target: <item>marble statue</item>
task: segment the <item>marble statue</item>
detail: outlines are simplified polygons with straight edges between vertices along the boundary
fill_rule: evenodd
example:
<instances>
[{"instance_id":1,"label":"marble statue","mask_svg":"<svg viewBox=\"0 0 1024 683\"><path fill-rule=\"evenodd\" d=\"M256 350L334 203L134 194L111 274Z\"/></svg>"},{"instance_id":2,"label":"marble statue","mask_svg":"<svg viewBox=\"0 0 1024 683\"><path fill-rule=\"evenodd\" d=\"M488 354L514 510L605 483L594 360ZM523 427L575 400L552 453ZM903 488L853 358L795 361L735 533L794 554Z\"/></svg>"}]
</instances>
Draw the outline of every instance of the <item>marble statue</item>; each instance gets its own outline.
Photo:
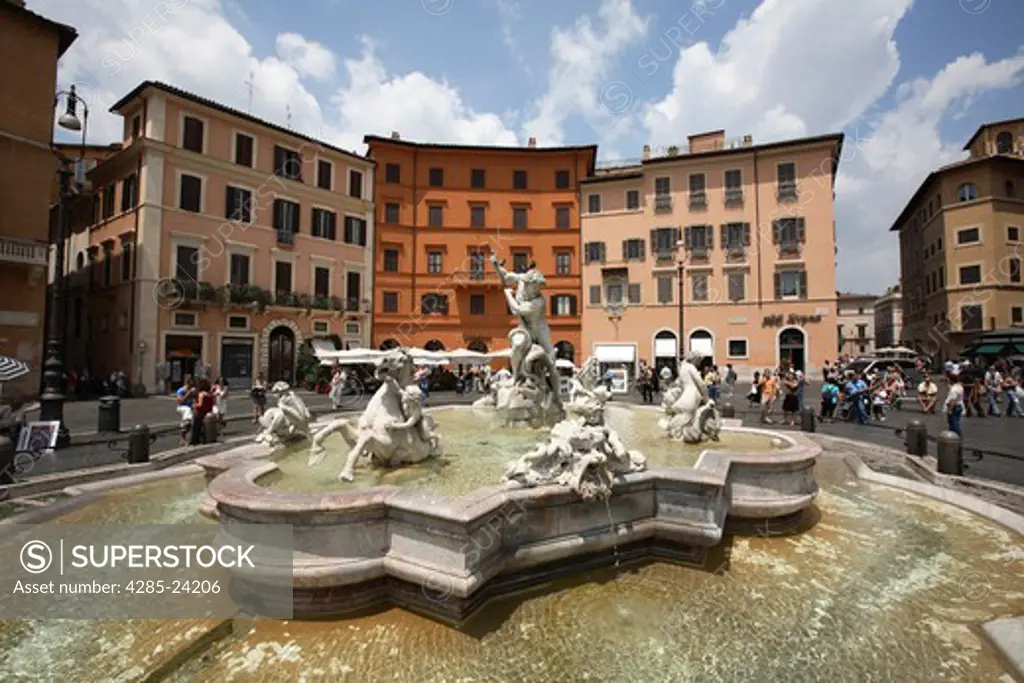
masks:
<instances>
[{"instance_id":1,"label":"marble statue","mask_svg":"<svg viewBox=\"0 0 1024 683\"><path fill-rule=\"evenodd\" d=\"M677 380L664 392L662 405L665 415L659 422L659 426L672 438L690 443L700 443L706 441L718 441L721 427L721 418L714 401L709 397L706 386L697 367L703 357L700 353L692 351L679 363Z\"/></svg>"},{"instance_id":2,"label":"marble statue","mask_svg":"<svg viewBox=\"0 0 1024 683\"><path fill-rule=\"evenodd\" d=\"M504 292L507 304L520 323L508 335L511 351L511 378L499 381L494 390L493 402L506 423L525 422L536 427L555 424L565 416L560 396L560 381L555 362L555 354L546 317L546 304L542 291L545 281L543 274L532 265L526 273L513 273L506 270L493 253L491 260L503 285L514 285L516 289L506 286Z\"/></svg>"},{"instance_id":3,"label":"marble statue","mask_svg":"<svg viewBox=\"0 0 1024 683\"><path fill-rule=\"evenodd\" d=\"M381 384L358 419L342 418L330 422L313 437L308 462L309 466L317 466L327 454L323 442L333 433L340 433L350 448L338 478L342 481L353 481L356 463L367 455L375 465L388 467L418 462L441 455L441 444L434 420L423 412L421 390L413 382L413 360L405 350L397 349L390 352L379 361L375 374Z\"/></svg>"},{"instance_id":4,"label":"marble statue","mask_svg":"<svg viewBox=\"0 0 1024 683\"><path fill-rule=\"evenodd\" d=\"M294 393L286 382L278 381L271 387L270 391L277 401L277 405L266 410L259 422L261 428L255 439L258 443L264 443L272 447L276 446L287 440L297 437L309 438L309 426L312 416L303 400Z\"/></svg>"},{"instance_id":5,"label":"marble statue","mask_svg":"<svg viewBox=\"0 0 1024 683\"><path fill-rule=\"evenodd\" d=\"M551 484L567 487L585 500L608 499L611 493L614 476L646 470L645 457L637 451L627 449L614 429L605 424L605 407L612 394L605 386L595 386L592 380L588 381L587 364L573 380L570 400L567 405L570 416L557 423L552 429L548 440L538 445L506 468L505 479L529 487Z\"/></svg>"}]
</instances>

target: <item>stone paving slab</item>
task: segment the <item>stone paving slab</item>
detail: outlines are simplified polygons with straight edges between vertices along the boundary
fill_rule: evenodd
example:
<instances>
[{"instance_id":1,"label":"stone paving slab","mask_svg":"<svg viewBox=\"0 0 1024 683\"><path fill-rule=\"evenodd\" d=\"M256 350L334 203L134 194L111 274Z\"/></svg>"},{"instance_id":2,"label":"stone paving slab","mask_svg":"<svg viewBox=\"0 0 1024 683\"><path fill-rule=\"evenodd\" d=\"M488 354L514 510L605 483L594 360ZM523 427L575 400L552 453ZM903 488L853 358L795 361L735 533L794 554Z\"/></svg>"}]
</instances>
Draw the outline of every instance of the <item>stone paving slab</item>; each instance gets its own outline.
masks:
<instances>
[{"instance_id":1,"label":"stone paving slab","mask_svg":"<svg viewBox=\"0 0 1024 683\"><path fill-rule=\"evenodd\" d=\"M1011 619L1002 619L988 622L982 625L982 629L996 648L1007 661L1009 665L1019 679L1024 681L1024 616Z\"/></svg>"}]
</instances>

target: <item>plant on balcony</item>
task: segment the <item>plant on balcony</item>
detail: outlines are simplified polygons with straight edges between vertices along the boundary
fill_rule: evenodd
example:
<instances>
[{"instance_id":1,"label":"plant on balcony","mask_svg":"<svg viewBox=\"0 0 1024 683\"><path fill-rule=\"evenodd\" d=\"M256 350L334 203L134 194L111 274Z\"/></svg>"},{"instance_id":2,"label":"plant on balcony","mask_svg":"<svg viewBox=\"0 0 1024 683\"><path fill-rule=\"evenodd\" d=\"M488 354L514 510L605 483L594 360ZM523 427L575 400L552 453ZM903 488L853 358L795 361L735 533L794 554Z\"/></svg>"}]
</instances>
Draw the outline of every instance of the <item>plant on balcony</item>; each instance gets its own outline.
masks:
<instances>
[{"instance_id":1,"label":"plant on balcony","mask_svg":"<svg viewBox=\"0 0 1024 683\"><path fill-rule=\"evenodd\" d=\"M297 305L297 297L293 292L279 291L274 296L274 305L280 306L293 307Z\"/></svg>"},{"instance_id":2,"label":"plant on balcony","mask_svg":"<svg viewBox=\"0 0 1024 683\"><path fill-rule=\"evenodd\" d=\"M330 310L332 305L331 298L324 296L316 296L312 298L311 304L312 308L320 310Z\"/></svg>"},{"instance_id":3,"label":"plant on balcony","mask_svg":"<svg viewBox=\"0 0 1024 683\"><path fill-rule=\"evenodd\" d=\"M338 314L344 313L346 309L346 301L344 298L335 296L330 298L330 306L331 310Z\"/></svg>"},{"instance_id":4,"label":"plant on balcony","mask_svg":"<svg viewBox=\"0 0 1024 683\"><path fill-rule=\"evenodd\" d=\"M295 294L295 301L294 305L299 308L307 309L307 311L312 308L312 299L309 295L303 294Z\"/></svg>"},{"instance_id":5,"label":"plant on balcony","mask_svg":"<svg viewBox=\"0 0 1024 683\"><path fill-rule=\"evenodd\" d=\"M218 299L218 294L216 288L211 283L203 281L205 282L199 282L196 289L196 299L203 303L216 303Z\"/></svg>"}]
</instances>

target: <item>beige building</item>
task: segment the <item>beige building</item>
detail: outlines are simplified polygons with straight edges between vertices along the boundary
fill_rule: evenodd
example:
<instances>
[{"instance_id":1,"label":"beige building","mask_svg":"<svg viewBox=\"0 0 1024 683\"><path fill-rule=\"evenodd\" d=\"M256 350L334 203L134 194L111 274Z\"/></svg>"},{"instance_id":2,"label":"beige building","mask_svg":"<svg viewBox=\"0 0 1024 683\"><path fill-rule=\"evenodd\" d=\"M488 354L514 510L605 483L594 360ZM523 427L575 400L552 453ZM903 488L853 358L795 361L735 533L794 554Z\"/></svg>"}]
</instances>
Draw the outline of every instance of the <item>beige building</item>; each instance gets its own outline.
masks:
<instances>
[{"instance_id":1,"label":"beige building","mask_svg":"<svg viewBox=\"0 0 1024 683\"><path fill-rule=\"evenodd\" d=\"M902 297L899 285L890 288L874 302L874 324L875 344L876 348L896 347L902 345L903 317L901 302Z\"/></svg>"},{"instance_id":2,"label":"beige building","mask_svg":"<svg viewBox=\"0 0 1024 683\"><path fill-rule=\"evenodd\" d=\"M859 294L848 292L838 292L838 320L837 324L838 350L840 355L852 356L869 355L875 351L875 322L873 305L878 296L867 294Z\"/></svg>"},{"instance_id":3,"label":"beige building","mask_svg":"<svg viewBox=\"0 0 1024 683\"><path fill-rule=\"evenodd\" d=\"M940 361L954 357L977 334L1024 324L1024 283L1021 271L1022 231L1024 227L1024 118L982 125L966 144L969 158L937 169L927 176L889 229L899 233L900 259L904 317L904 339L912 346Z\"/></svg>"},{"instance_id":4,"label":"beige building","mask_svg":"<svg viewBox=\"0 0 1024 683\"><path fill-rule=\"evenodd\" d=\"M691 136L687 146L654 152L647 147L642 162L601 172L581 183L583 261L583 357L593 355L607 368L619 373L620 386L633 377L640 362L675 368L681 346L699 351L721 367L731 363L741 377L786 361L811 372L836 355L835 230L833 212L833 187L843 136L838 134L757 145L749 138L728 142L723 131Z\"/></svg>"},{"instance_id":5,"label":"beige building","mask_svg":"<svg viewBox=\"0 0 1024 683\"><path fill-rule=\"evenodd\" d=\"M43 333L46 307L49 228L48 214L52 190L56 184L59 161L51 149L54 127L57 62L78 35L73 28L49 20L24 8L24 2L0 0L0 59L9 66L0 82L0 252L0 355L14 357L27 363L33 369L30 374L3 387L5 395L33 395L38 392L44 354Z\"/></svg>"},{"instance_id":6,"label":"beige building","mask_svg":"<svg viewBox=\"0 0 1024 683\"><path fill-rule=\"evenodd\" d=\"M67 275L69 368L103 375L122 368L136 388L151 391L165 375L174 387L202 361L213 375L224 375L234 387L247 387L257 372L270 381L295 382L298 350L305 340L336 335L346 347L368 347L371 333L373 214L372 208L373 162L364 157L164 84L147 80L111 107L125 119L120 149L102 159L87 175L95 192L86 209L76 206L77 230L69 242Z\"/></svg>"}]
</instances>

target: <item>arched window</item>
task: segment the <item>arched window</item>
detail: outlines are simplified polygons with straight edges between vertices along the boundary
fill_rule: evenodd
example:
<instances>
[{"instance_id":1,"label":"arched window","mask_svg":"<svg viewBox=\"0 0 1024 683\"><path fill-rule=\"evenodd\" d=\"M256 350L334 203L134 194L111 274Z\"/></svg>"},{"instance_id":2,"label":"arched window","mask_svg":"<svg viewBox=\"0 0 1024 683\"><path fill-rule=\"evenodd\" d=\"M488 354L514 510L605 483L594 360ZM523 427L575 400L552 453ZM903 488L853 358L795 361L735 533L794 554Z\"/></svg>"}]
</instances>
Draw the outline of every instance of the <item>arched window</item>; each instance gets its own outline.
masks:
<instances>
[{"instance_id":1,"label":"arched window","mask_svg":"<svg viewBox=\"0 0 1024 683\"><path fill-rule=\"evenodd\" d=\"M444 351L445 349L444 345L438 340L434 339L429 341L425 344L424 349L428 351Z\"/></svg>"},{"instance_id":2,"label":"arched window","mask_svg":"<svg viewBox=\"0 0 1024 683\"><path fill-rule=\"evenodd\" d=\"M978 194L977 191L977 186L973 183L962 183L957 189L957 200L961 202L969 201L977 199Z\"/></svg>"},{"instance_id":3,"label":"arched window","mask_svg":"<svg viewBox=\"0 0 1024 683\"><path fill-rule=\"evenodd\" d=\"M381 343L379 347L381 351L387 351L393 349L399 348L399 343L395 340L390 338L385 340Z\"/></svg>"},{"instance_id":4,"label":"arched window","mask_svg":"<svg viewBox=\"0 0 1024 683\"><path fill-rule=\"evenodd\" d=\"M467 348L472 351L483 353L488 353L488 346L483 340L479 339L475 339L470 342Z\"/></svg>"},{"instance_id":5,"label":"arched window","mask_svg":"<svg viewBox=\"0 0 1024 683\"><path fill-rule=\"evenodd\" d=\"M566 341L560 341L554 345L556 359L564 359L574 363L575 348L571 343Z\"/></svg>"},{"instance_id":6,"label":"arched window","mask_svg":"<svg viewBox=\"0 0 1024 683\"><path fill-rule=\"evenodd\" d=\"M998 134L996 138L996 150L998 154L1012 154L1013 150L1013 137L1011 133L1005 131Z\"/></svg>"}]
</instances>

